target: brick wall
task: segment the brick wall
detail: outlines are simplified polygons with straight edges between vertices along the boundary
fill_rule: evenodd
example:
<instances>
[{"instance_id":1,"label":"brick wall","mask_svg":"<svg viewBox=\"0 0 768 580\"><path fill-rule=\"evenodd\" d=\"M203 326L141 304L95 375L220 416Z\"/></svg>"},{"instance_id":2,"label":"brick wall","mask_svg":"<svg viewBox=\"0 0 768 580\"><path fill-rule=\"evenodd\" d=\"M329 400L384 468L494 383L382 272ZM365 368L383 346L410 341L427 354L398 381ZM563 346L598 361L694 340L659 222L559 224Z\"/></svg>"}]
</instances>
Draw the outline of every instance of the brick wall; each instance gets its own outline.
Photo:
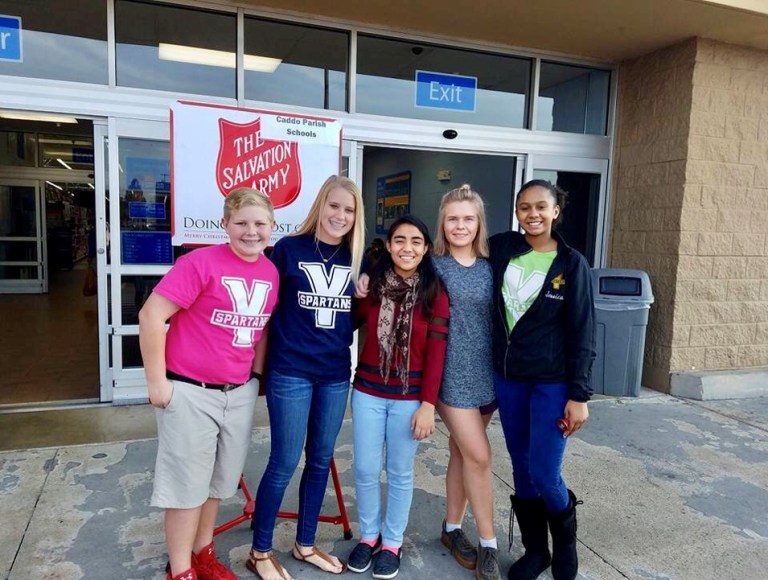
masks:
<instances>
[{"instance_id":1,"label":"brick wall","mask_svg":"<svg viewBox=\"0 0 768 580\"><path fill-rule=\"evenodd\" d=\"M644 268L652 278L656 302L651 310L645 358L644 385L668 391L670 371L725 369L768 365L768 52L700 39L693 39L621 65L620 72L617 160L611 266Z\"/></svg>"}]
</instances>

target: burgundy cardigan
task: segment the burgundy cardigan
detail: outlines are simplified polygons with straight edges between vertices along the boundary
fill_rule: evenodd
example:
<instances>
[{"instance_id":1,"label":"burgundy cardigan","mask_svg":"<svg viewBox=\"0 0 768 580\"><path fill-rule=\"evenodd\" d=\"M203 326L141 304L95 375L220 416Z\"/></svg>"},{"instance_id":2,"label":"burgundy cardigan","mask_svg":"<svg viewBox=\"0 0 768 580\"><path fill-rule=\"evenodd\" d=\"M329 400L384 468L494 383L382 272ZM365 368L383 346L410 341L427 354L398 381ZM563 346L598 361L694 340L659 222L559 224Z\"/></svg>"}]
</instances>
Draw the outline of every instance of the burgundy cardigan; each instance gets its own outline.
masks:
<instances>
[{"instance_id":1,"label":"burgundy cardigan","mask_svg":"<svg viewBox=\"0 0 768 580\"><path fill-rule=\"evenodd\" d=\"M355 301L354 312L357 325L367 324L368 332L358 363L354 381L354 389L370 395L393 399L418 400L436 405L442 378L447 343L449 314L449 299L442 286L432 306L431 318L427 318L420 304L414 306L410 348L410 373L407 393L403 393L403 386L398 374L398 369L393 366L390 370L389 380L385 383L379 361L379 347L376 332L381 303L370 293L364 300ZM396 316L399 307L395 311Z\"/></svg>"}]
</instances>

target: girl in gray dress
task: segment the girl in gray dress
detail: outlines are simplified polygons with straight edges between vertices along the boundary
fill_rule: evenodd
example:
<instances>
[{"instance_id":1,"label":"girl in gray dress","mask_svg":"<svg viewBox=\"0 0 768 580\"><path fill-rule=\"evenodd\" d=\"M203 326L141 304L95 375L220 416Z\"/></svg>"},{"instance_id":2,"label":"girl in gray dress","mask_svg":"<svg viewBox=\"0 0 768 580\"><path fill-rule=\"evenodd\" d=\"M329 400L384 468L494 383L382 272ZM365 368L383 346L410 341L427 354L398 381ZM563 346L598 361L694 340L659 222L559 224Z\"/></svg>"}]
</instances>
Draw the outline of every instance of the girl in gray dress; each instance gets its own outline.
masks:
<instances>
[{"instance_id":1,"label":"girl in gray dress","mask_svg":"<svg viewBox=\"0 0 768 580\"><path fill-rule=\"evenodd\" d=\"M484 579L499 579L497 548L493 518L493 493L491 469L491 449L486 430L495 409L491 351L492 319L492 273L488 260L487 228L482 198L466 184L445 194L440 204L433 260L449 294L451 321L443 379L437 409L450 433L450 454L446 479L447 510L440 539L461 566L471 569L476 568L476 578ZM480 538L477 550L461 529L468 499L472 509Z\"/></svg>"}]
</instances>

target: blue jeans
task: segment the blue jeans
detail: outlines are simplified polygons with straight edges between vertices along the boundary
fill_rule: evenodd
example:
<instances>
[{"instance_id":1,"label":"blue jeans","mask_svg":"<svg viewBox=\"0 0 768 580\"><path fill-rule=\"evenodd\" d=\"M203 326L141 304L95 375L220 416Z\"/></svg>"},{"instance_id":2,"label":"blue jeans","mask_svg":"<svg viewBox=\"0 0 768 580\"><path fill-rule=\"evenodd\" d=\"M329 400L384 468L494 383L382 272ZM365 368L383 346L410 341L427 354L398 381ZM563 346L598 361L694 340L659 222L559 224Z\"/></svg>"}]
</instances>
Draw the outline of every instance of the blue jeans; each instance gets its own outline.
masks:
<instances>
[{"instance_id":1,"label":"blue jeans","mask_svg":"<svg viewBox=\"0 0 768 580\"><path fill-rule=\"evenodd\" d=\"M403 536L407 526L413 493L414 461L418 445L411 430L411 419L420 405L420 401L387 399L366 394L355 390L352 396L354 451L354 471L361 540L376 540L381 530L384 546L399 547L403 544ZM382 532L380 476L382 468L385 444L386 450L387 494L386 513Z\"/></svg>"},{"instance_id":2,"label":"blue jeans","mask_svg":"<svg viewBox=\"0 0 768 580\"><path fill-rule=\"evenodd\" d=\"M514 483L516 495L522 499L542 498L550 513L560 513L568 507L569 500L566 485L562 478L561 471L566 441L556 423L563 415L565 406L568 400L567 385L563 383L542 383L522 382L504 379L500 374L494 373L497 400L507 448L512 462Z\"/></svg>"},{"instance_id":3,"label":"blue jeans","mask_svg":"<svg viewBox=\"0 0 768 580\"><path fill-rule=\"evenodd\" d=\"M296 541L300 546L313 546L320 512L325 494L336 439L341 427L346 408L349 389L349 381L328 383L283 375L273 371L269 374L267 386L267 402L271 428L271 448L269 460L257 491L253 521L253 549L263 552L271 550L276 518L287 487L298 465L306 438L306 459L299 490L299 508Z\"/></svg>"}]
</instances>

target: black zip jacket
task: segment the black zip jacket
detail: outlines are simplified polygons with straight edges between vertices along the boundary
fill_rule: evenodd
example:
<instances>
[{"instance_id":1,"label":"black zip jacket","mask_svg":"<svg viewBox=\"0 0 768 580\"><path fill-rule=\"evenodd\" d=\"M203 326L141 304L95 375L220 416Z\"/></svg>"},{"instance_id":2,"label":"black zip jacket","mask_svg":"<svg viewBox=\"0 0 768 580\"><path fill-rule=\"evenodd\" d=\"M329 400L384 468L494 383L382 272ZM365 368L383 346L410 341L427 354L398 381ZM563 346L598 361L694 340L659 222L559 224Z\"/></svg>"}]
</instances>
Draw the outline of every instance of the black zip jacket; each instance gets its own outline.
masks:
<instances>
[{"instance_id":1,"label":"black zip jacket","mask_svg":"<svg viewBox=\"0 0 768 580\"><path fill-rule=\"evenodd\" d=\"M511 258L527 253L532 249L521 233L507 232L490 237L490 261L493 273L493 362L495 371L510 380L567 383L569 400L584 402L589 400L593 391L590 383L592 366L596 355L593 293L589 265L581 254L567 245L554 230L552 234L557 242L557 254L548 272L539 295L509 333L507 324L504 304L501 290L504 273Z\"/></svg>"}]
</instances>

